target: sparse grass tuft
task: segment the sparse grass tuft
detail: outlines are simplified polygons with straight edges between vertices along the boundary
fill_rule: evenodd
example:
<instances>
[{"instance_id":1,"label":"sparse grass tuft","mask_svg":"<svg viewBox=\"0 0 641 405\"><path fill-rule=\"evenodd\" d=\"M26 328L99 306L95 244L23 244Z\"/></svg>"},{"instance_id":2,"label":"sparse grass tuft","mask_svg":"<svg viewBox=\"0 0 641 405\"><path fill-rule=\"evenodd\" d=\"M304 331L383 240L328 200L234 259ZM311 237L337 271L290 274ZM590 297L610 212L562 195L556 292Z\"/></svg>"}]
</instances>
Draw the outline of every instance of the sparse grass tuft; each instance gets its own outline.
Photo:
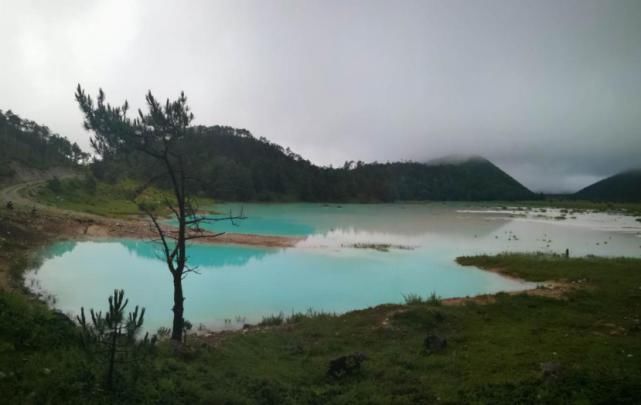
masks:
<instances>
[{"instance_id":1,"label":"sparse grass tuft","mask_svg":"<svg viewBox=\"0 0 641 405\"><path fill-rule=\"evenodd\" d=\"M310 308L305 312L293 312L290 316L286 318L285 322L288 324L292 324L301 322L307 320L329 319L333 318L337 316L335 313L331 313L322 311L318 311Z\"/></svg>"},{"instance_id":2,"label":"sparse grass tuft","mask_svg":"<svg viewBox=\"0 0 641 405\"><path fill-rule=\"evenodd\" d=\"M403 298L406 305L413 305L420 304L424 303L424 299L418 294L412 293L407 294L407 295L403 294Z\"/></svg>"},{"instance_id":3,"label":"sparse grass tuft","mask_svg":"<svg viewBox=\"0 0 641 405\"><path fill-rule=\"evenodd\" d=\"M434 292L432 292L426 301L427 304L435 306L439 306L442 305L442 301L440 296L439 296Z\"/></svg>"},{"instance_id":4,"label":"sparse grass tuft","mask_svg":"<svg viewBox=\"0 0 641 405\"><path fill-rule=\"evenodd\" d=\"M282 325L285 321L285 317L283 312L278 313L280 314L267 316L262 318L262 320L259 324L259 326L277 326Z\"/></svg>"}]
</instances>

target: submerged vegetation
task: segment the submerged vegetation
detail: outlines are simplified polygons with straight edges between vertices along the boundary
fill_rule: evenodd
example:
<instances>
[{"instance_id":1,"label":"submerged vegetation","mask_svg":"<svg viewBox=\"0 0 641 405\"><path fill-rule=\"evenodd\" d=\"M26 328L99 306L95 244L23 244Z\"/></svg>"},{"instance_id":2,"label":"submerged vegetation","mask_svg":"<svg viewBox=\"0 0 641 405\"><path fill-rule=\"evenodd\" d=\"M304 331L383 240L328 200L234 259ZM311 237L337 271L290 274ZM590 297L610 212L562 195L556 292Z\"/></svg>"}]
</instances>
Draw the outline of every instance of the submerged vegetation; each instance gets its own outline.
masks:
<instances>
[{"instance_id":1,"label":"submerged vegetation","mask_svg":"<svg viewBox=\"0 0 641 405\"><path fill-rule=\"evenodd\" d=\"M563 214L573 214L585 212L603 212L620 213L628 215L641 215L641 202L615 202L593 201L575 199L570 196L548 196L543 199L538 200L507 202L499 202L496 204L506 210L511 209L515 209L524 211L528 210L545 214L548 208L554 208L566 210Z\"/></svg>"},{"instance_id":2,"label":"submerged vegetation","mask_svg":"<svg viewBox=\"0 0 641 405\"><path fill-rule=\"evenodd\" d=\"M375 250L381 252L388 252L392 249L405 250L412 250L413 247L405 245L401 245L385 243L356 243L347 246L358 249L370 249Z\"/></svg>"}]
</instances>

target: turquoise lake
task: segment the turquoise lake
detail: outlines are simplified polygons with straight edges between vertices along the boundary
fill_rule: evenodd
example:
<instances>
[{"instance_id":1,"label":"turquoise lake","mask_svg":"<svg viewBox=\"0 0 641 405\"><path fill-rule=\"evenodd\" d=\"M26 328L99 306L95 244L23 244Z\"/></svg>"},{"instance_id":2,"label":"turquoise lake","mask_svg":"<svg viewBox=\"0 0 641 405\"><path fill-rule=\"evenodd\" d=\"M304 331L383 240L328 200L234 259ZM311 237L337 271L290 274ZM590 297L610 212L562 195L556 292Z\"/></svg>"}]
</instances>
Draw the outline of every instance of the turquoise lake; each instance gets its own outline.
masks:
<instances>
[{"instance_id":1,"label":"turquoise lake","mask_svg":"<svg viewBox=\"0 0 641 405\"><path fill-rule=\"evenodd\" d=\"M433 204L349 205L295 204L244 204L243 211L248 218L235 224L214 222L212 230L242 233L294 236L303 238L295 247L282 249L228 245L193 244L190 250L190 265L198 267L199 274L190 274L184 281L186 316L193 324L215 329L232 328L259 321L267 315L312 309L339 313L386 303L401 303L405 294L414 293L426 296L433 292L444 298L524 289L534 286L473 268L458 266L454 261L456 256L507 251L530 251L563 252L567 247L573 256L592 254L596 255L641 257L641 224L631 217L598 213L569 213L566 220L553 219L564 214L557 210L502 209L470 204ZM153 331L160 326L170 326L172 287L170 275L159 256L158 246L152 242L135 240L102 240L58 242L44 250L40 266L26 274L25 283L29 288L51 299L52 305L66 313L77 314L80 307L104 309L108 297L115 287L124 289L132 304L147 307L146 328ZM358 248L356 244L391 244L389 251ZM240 205L216 206L220 212L240 211Z\"/></svg>"}]
</instances>

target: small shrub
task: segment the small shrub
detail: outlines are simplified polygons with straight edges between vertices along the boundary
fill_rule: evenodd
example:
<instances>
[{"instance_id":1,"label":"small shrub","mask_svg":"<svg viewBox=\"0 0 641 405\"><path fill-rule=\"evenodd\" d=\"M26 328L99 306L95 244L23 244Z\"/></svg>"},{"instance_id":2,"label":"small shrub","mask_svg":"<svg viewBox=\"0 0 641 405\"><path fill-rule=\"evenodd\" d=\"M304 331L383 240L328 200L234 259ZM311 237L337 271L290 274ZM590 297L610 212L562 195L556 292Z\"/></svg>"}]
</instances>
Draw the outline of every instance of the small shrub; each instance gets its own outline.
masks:
<instances>
[{"instance_id":1,"label":"small shrub","mask_svg":"<svg viewBox=\"0 0 641 405\"><path fill-rule=\"evenodd\" d=\"M159 327L156 332L156 336L160 339L164 339L170 336L171 332L171 329L163 326L164 327Z\"/></svg>"},{"instance_id":2,"label":"small shrub","mask_svg":"<svg viewBox=\"0 0 641 405\"><path fill-rule=\"evenodd\" d=\"M335 313L331 313L320 311L312 310L314 309L310 308L305 312L294 312L284 321L289 324L297 323L306 319L315 319L326 318L324 319L335 317L336 315Z\"/></svg>"},{"instance_id":3,"label":"small shrub","mask_svg":"<svg viewBox=\"0 0 641 405\"><path fill-rule=\"evenodd\" d=\"M272 315L264 317L263 318L261 322L258 324L261 326L278 326L283 324L285 320L285 317L282 311L277 315Z\"/></svg>"},{"instance_id":4,"label":"small shrub","mask_svg":"<svg viewBox=\"0 0 641 405\"><path fill-rule=\"evenodd\" d=\"M410 293L406 295L404 293L403 297L405 304L410 305L420 304L424 302L424 299L418 294L412 293Z\"/></svg>"},{"instance_id":5,"label":"small shrub","mask_svg":"<svg viewBox=\"0 0 641 405\"><path fill-rule=\"evenodd\" d=\"M124 298L124 290L114 290L113 295L108 298L109 308L106 312L90 310L90 318L85 316L84 307L81 307L80 315L76 317L82 332L82 344L89 351L103 356L106 364L105 386L110 391L114 386L114 381L121 379L116 373L116 363L127 363L133 360L138 361L153 350L156 340L155 336L150 338L148 332L142 340L137 341L136 337L140 333L144 320L145 309L135 306L134 311L124 315L129 300Z\"/></svg>"},{"instance_id":6,"label":"small shrub","mask_svg":"<svg viewBox=\"0 0 641 405\"><path fill-rule=\"evenodd\" d=\"M442 300L440 296L439 296L434 292L432 292L428 298L426 302L427 304L432 305L439 306L442 304Z\"/></svg>"},{"instance_id":7,"label":"small shrub","mask_svg":"<svg viewBox=\"0 0 641 405\"><path fill-rule=\"evenodd\" d=\"M95 178L91 175L87 175L84 179L82 187L90 194L93 195L96 193L97 187L97 182Z\"/></svg>"},{"instance_id":8,"label":"small shrub","mask_svg":"<svg viewBox=\"0 0 641 405\"><path fill-rule=\"evenodd\" d=\"M60 193L62 190L62 184L58 177L53 177L53 178L47 181L47 188L49 188L52 192L56 193Z\"/></svg>"}]
</instances>

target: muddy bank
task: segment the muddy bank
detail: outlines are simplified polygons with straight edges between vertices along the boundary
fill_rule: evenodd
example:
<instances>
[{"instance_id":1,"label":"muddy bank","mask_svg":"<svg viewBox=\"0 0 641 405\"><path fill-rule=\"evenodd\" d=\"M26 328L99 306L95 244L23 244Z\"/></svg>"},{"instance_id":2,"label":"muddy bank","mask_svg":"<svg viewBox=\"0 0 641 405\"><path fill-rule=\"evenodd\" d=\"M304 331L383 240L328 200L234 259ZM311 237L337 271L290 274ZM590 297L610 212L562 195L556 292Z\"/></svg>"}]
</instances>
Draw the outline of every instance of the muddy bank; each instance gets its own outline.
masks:
<instances>
[{"instance_id":1,"label":"muddy bank","mask_svg":"<svg viewBox=\"0 0 641 405\"><path fill-rule=\"evenodd\" d=\"M48 217L58 217L53 222L57 231L56 239L64 239L85 240L118 238L154 240L158 238L158 234L151 221L141 217L135 217L124 219L117 219L96 217L86 218L71 216L59 216L52 215ZM301 238L279 236L227 233L218 236L210 232L191 233L199 237L193 242L209 244L235 244L256 246L284 248L294 246ZM162 229L169 234L175 233L175 228L167 226Z\"/></svg>"},{"instance_id":2,"label":"muddy bank","mask_svg":"<svg viewBox=\"0 0 641 405\"><path fill-rule=\"evenodd\" d=\"M78 215L50 210L49 211L39 210L34 213L31 209L19 208L8 210L3 208L0 214L0 289L14 289L10 269L17 266L25 267L26 263L20 262L39 247L58 241L69 240L92 240L124 238L129 239L154 240L158 238L157 232L150 221L142 217L134 217L122 219L109 218L90 215ZM211 233L203 232L192 242L207 244L232 244L273 248L286 248L294 246L303 238L232 233L216 236ZM175 229L168 226L164 229L170 233Z\"/></svg>"}]
</instances>

